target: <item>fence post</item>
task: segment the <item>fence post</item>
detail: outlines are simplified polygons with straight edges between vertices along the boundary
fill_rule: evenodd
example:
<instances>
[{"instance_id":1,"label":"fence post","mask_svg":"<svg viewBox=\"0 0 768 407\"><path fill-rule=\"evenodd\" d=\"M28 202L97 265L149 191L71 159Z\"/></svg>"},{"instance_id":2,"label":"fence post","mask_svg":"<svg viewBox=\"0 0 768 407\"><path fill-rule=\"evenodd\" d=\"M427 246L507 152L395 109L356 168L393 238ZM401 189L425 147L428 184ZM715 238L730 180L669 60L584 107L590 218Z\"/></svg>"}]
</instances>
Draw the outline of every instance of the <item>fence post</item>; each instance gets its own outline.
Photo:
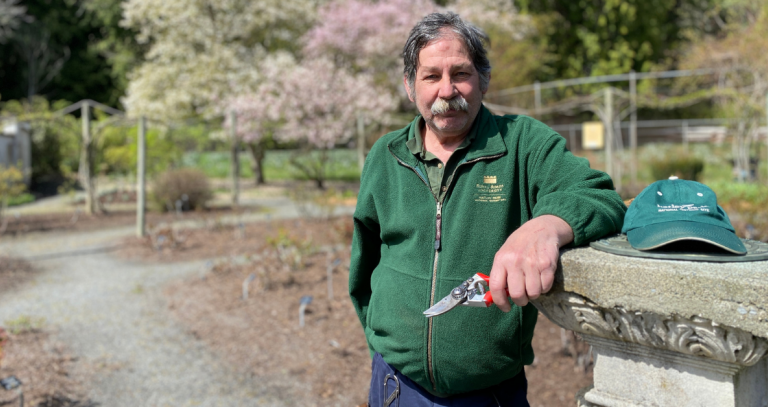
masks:
<instances>
[{"instance_id":1,"label":"fence post","mask_svg":"<svg viewBox=\"0 0 768 407\"><path fill-rule=\"evenodd\" d=\"M145 195L146 189L146 117L142 115L139 120L137 139L137 212L137 230L136 228L137 237L143 237L145 233L145 223L146 201Z\"/></svg>"},{"instance_id":2,"label":"fence post","mask_svg":"<svg viewBox=\"0 0 768 407\"><path fill-rule=\"evenodd\" d=\"M81 182L86 194L85 201L86 213L91 215L95 213L95 207L93 185L91 170L92 160L90 113L90 104L84 100L81 104L82 140L80 163L79 173Z\"/></svg>"},{"instance_id":3,"label":"fence post","mask_svg":"<svg viewBox=\"0 0 768 407\"><path fill-rule=\"evenodd\" d=\"M232 203L234 209L239 205L239 175L240 170L239 161L239 146L236 129L237 124L236 113L233 109L230 113L230 126L231 148L231 157L232 195Z\"/></svg>"},{"instance_id":4,"label":"fence post","mask_svg":"<svg viewBox=\"0 0 768 407\"><path fill-rule=\"evenodd\" d=\"M684 151L686 153L688 153L688 122L687 120L683 120L682 125L682 135Z\"/></svg>"},{"instance_id":5,"label":"fence post","mask_svg":"<svg viewBox=\"0 0 768 407\"><path fill-rule=\"evenodd\" d=\"M358 163L360 171L362 172L365 160L365 139L364 118L362 114L358 112L357 119L357 147Z\"/></svg>"},{"instance_id":6,"label":"fence post","mask_svg":"<svg viewBox=\"0 0 768 407\"><path fill-rule=\"evenodd\" d=\"M604 143L605 147L605 152L606 172L612 179L614 175L613 170L613 96L612 87L609 86L605 91L605 115L606 117L604 122L605 134L605 139Z\"/></svg>"},{"instance_id":7,"label":"fence post","mask_svg":"<svg viewBox=\"0 0 768 407\"><path fill-rule=\"evenodd\" d=\"M636 188L637 178L637 105L636 100L637 96L636 85L636 74L634 70L630 70L630 113L630 140L631 158L630 163L631 185L633 192Z\"/></svg>"},{"instance_id":8,"label":"fence post","mask_svg":"<svg viewBox=\"0 0 768 407\"><path fill-rule=\"evenodd\" d=\"M534 82L535 104L535 112L536 118L540 120L541 100L541 85L539 81Z\"/></svg>"}]
</instances>

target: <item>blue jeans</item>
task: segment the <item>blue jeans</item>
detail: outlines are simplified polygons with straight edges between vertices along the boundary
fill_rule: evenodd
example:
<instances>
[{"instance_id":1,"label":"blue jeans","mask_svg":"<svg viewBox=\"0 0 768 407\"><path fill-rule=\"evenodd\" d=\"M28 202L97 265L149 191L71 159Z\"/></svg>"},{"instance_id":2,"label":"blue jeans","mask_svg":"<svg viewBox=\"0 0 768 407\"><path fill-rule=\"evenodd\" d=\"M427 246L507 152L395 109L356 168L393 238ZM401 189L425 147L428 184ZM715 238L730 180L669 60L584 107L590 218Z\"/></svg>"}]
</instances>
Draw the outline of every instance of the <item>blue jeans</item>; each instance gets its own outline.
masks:
<instances>
[{"instance_id":1,"label":"blue jeans","mask_svg":"<svg viewBox=\"0 0 768 407\"><path fill-rule=\"evenodd\" d=\"M372 376L368 402L370 407L382 407L386 396L390 398L396 387L396 381L391 376L395 376L399 382L399 397L391 402L390 407L530 407L527 398L527 382L524 370L514 377L506 381L485 389L444 398L435 396L431 394L385 362L379 353L375 353L372 363ZM384 384L386 375L392 375L387 379L386 394Z\"/></svg>"}]
</instances>

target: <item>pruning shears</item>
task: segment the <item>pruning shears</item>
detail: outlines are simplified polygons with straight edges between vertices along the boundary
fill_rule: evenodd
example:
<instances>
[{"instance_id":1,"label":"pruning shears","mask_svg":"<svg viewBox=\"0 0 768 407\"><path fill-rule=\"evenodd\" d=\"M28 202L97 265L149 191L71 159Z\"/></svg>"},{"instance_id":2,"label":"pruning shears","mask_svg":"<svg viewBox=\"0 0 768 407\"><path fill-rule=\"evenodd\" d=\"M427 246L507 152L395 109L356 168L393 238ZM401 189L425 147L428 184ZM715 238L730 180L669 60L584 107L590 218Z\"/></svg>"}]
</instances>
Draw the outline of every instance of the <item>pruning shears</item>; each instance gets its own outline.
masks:
<instances>
[{"instance_id":1,"label":"pruning shears","mask_svg":"<svg viewBox=\"0 0 768 407\"><path fill-rule=\"evenodd\" d=\"M452 290L450 294L422 313L428 318L443 314L451 310L459 305L474 307L488 307L493 303L493 299L488 287L489 281L489 276L482 273L477 273Z\"/></svg>"}]
</instances>

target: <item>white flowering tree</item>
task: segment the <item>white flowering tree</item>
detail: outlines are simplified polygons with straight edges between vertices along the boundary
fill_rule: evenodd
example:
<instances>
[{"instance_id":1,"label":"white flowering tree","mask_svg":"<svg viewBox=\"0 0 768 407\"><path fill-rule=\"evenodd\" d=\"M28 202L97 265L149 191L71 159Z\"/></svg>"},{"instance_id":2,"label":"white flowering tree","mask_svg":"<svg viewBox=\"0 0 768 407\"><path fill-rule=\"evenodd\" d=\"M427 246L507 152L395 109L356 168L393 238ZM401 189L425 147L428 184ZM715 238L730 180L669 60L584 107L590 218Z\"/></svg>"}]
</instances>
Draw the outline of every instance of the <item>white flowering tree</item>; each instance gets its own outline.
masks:
<instances>
[{"instance_id":1,"label":"white flowering tree","mask_svg":"<svg viewBox=\"0 0 768 407\"><path fill-rule=\"evenodd\" d=\"M197 114L218 115L220 102L255 87L260 81L259 65L272 50L291 49L299 38L311 25L316 7L314 0L203 0L195 1L173 0L125 0L122 25L137 30L139 42L149 44L145 62L130 74L127 95L123 101L132 116L144 115L157 119L175 119Z\"/></svg>"}]
</instances>

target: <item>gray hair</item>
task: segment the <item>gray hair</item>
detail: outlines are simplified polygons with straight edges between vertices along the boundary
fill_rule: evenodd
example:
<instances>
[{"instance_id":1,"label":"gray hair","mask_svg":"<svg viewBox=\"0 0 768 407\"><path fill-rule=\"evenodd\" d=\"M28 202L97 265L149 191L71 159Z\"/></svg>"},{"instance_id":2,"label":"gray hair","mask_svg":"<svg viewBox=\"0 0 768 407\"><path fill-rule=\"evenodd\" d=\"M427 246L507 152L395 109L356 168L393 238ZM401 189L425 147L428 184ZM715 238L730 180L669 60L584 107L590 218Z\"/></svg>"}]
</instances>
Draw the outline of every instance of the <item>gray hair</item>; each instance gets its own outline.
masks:
<instances>
[{"instance_id":1,"label":"gray hair","mask_svg":"<svg viewBox=\"0 0 768 407\"><path fill-rule=\"evenodd\" d=\"M479 75L481 91L487 91L490 79L491 67L484 44L489 42L488 36L479 28L461 19L458 14L451 12L429 14L413 27L403 49L404 67L404 74L407 79L410 94L413 95L416 74L419 63L419 53L429 42L445 36L442 30L447 28L457 35L464 43Z\"/></svg>"}]
</instances>

